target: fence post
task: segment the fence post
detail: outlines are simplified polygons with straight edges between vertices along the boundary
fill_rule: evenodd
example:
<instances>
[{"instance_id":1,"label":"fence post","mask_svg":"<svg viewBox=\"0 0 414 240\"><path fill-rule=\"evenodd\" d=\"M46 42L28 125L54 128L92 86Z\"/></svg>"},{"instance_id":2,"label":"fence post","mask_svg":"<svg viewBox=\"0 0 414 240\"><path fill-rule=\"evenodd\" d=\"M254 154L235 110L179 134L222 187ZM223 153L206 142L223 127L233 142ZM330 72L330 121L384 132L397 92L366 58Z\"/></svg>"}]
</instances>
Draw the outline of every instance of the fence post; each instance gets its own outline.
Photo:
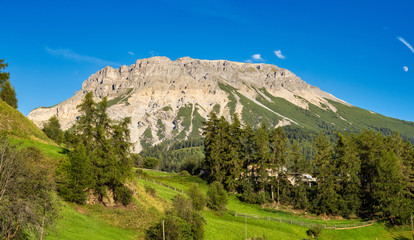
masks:
<instances>
[{"instance_id":1,"label":"fence post","mask_svg":"<svg viewBox=\"0 0 414 240\"><path fill-rule=\"evenodd\" d=\"M165 240L165 232L164 221L163 219L162 224L163 236L163 240Z\"/></svg>"},{"instance_id":2,"label":"fence post","mask_svg":"<svg viewBox=\"0 0 414 240\"><path fill-rule=\"evenodd\" d=\"M290 219L290 223L292 226L293 222L292 219Z\"/></svg>"},{"instance_id":3,"label":"fence post","mask_svg":"<svg viewBox=\"0 0 414 240\"><path fill-rule=\"evenodd\" d=\"M247 216L245 213L245 239L247 240Z\"/></svg>"}]
</instances>

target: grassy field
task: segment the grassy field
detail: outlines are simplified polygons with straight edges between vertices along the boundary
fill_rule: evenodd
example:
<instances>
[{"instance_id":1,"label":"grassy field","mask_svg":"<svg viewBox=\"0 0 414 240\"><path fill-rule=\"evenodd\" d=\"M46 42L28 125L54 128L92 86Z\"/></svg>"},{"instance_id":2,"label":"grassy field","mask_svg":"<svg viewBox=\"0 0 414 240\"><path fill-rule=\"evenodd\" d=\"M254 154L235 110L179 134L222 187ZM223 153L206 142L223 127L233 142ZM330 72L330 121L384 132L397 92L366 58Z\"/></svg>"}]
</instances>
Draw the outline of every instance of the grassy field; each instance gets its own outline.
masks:
<instances>
[{"instance_id":1,"label":"grassy field","mask_svg":"<svg viewBox=\"0 0 414 240\"><path fill-rule=\"evenodd\" d=\"M225 213L221 215L211 211L206 210L202 213L206 221L206 239L244 239L245 235L245 220L247 224L247 231L248 237L260 236L264 236L268 239L305 239L310 237L306 235L307 228L289 224L249 218L238 217ZM320 239L377 239L409 239L411 233L407 231L390 231L383 224L377 223L372 226L361 228L345 230L324 230L319 238ZM276 218L280 217L314 223L329 224L352 223L362 221L360 220L336 220L326 221L314 216L304 216L282 211L267 211L256 205L248 204L240 202L236 196L231 196L227 207L230 210L244 213L255 214L262 216L270 216ZM148 178L185 191L189 186L195 182L201 187L204 192L207 192L208 186L204 181L196 177L190 176L181 176L178 174L170 174L154 171L144 170ZM140 179L138 183L149 185L157 190L158 197L171 201L175 195L180 193L164 186L148 181Z\"/></svg>"},{"instance_id":2,"label":"grassy field","mask_svg":"<svg viewBox=\"0 0 414 240\"><path fill-rule=\"evenodd\" d=\"M80 206L62 202L62 208L59 220L53 229L49 229L47 239L86 239L90 240L97 239L144 239L146 229L155 223L171 205L172 200L176 194L181 194L178 189L187 190L191 184L198 183L205 194L208 189L207 184L199 178L192 176L183 176L179 174L172 174L155 171L144 170L147 179L138 178L130 183L136 190L135 195L136 199L134 204L127 207L120 206L112 207L104 207L100 205L86 205ZM250 218L236 217L228 213L219 213L206 209L202 212L206 221L205 240L234 239L244 239L246 232L249 238L256 236L260 237L264 236L268 239L308 239L306 232L309 228L289 224ZM390 230L380 223L376 223L372 226L362 228L346 230L324 230L318 239L326 240L353 239L401 239L410 239L410 231ZM317 223L351 223L360 220L342 220L326 221L314 216L304 216L283 211L269 211L258 206L240 202L236 196L229 197L228 209L234 211L265 216L288 218ZM146 193L145 186L154 188L156 192L156 197ZM178 191L161 185L155 182L161 182L170 186L176 187Z\"/></svg>"},{"instance_id":3,"label":"grassy field","mask_svg":"<svg viewBox=\"0 0 414 240\"><path fill-rule=\"evenodd\" d=\"M76 206L71 204L64 203L60 213L60 218L57 225L53 229L49 229L46 238L50 240L59 239L71 239L88 240L95 239L99 240L110 239L137 239L137 232L112 226L106 222L98 218L89 215L85 212L81 213L76 210Z\"/></svg>"}]
</instances>

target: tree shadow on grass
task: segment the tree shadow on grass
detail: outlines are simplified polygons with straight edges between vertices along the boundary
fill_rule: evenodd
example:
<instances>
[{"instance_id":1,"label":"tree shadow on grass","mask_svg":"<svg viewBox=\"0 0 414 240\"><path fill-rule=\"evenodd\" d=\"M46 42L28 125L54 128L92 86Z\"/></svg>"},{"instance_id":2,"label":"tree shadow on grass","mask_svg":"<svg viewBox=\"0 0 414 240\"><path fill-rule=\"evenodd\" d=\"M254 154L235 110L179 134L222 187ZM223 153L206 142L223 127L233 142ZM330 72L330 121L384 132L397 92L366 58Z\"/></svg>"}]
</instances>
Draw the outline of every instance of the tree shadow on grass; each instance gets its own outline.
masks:
<instances>
[{"instance_id":1,"label":"tree shadow on grass","mask_svg":"<svg viewBox=\"0 0 414 240\"><path fill-rule=\"evenodd\" d=\"M412 239L402 236L398 236L394 237L394 240L410 240Z\"/></svg>"}]
</instances>

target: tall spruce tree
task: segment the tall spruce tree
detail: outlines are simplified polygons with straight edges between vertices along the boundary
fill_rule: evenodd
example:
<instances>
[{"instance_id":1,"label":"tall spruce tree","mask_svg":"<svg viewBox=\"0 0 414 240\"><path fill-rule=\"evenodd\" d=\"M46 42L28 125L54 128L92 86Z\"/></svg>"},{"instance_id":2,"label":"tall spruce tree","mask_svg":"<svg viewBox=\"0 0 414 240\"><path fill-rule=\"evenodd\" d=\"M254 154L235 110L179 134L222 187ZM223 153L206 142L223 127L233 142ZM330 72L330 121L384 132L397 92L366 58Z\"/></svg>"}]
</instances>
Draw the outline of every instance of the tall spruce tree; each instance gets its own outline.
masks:
<instances>
[{"instance_id":1,"label":"tall spruce tree","mask_svg":"<svg viewBox=\"0 0 414 240\"><path fill-rule=\"evenodd\" d=\"M340 186L339 193L341 197L340 206L342 214L347 217L357 214L359 209L361 205L361 183L359 173L360 175L361 165L359 157L358 159L357 148L355 142L352 136L347 134L345 135L338 133L338 138L337 142L335 146L335 160L337 165L336 172Z\"/></svg>"},{"instance_id":2,"label":"tall spruce tree","mask_svg":"<svg viewBox=\"0 0 414 240\"><path fill-rule=\"evenodd\" d=\"M292 201L294 208L300 209L304 209L306 210L309 206L309 202L308 193L309 183L303 181L303 174L310 174L310 165L305 158L301 152L301 150L296 140L294 140L289 150L289 159L290 165L289 169L294 178L294 184L292 192Z\"/></svg>"},{"instance_id":3,"label":"tall spruce tree","mask_svg":"<svg viewBox=\"0 0 414 240\"><path fill-rule=\"evenodd\" d=\"M16 93L14 88L9 81L10 75L10 73L2 71L9 65L6 63L4 63L4 59L0 59L0 99L1 99L5 102L12 107L17 109L18 105L17 104L18 102L16 97Z\"/></svg>"},{"instance_id":4,"label":"tall spruce tree","mask_svg":"<svg viewBox=\"0 0 414 240\"><path fill-rule=\"evenodd\" d=\"M242 139L242 135L241 124L237 114L232 115L232 122L229 126L229 133L227 136L227 142L226 159L224 159L224 167L226 172L224 184L226 189L231 192L235 192L240 183L239 184L239 180L241 176L241 169L243 164L242 161L242 157L241 153L242 147L241 143Z\"/></svg>"},{"instance_id":5,"label":"tall spruce tree","mask_svg":"<svg viewBox=\"0 0 414 240\"><path fill-rule=\"evenodd\" d=\"M280 202L280 182L282 177L287 173L283 170L287 168L285 168L287 157L287 137L284 131L280 126L272 131L270 138L271 153L269 159L268 165L272 172L269 180L271 188L271 194L272 200L274 200L273 187L274 178L271 175L276 175L277 189L277 208L279 208Z\"/></svg>"},{"instance_id":6,"label":"tall spruce tree","mask_svg":"<svg viewBox=\"0 0 414 240\"><path fill-rule=\"evenodd\" d=\"M255 167L254 168L255 161L255 157L257 154L256 141L257 143L257 136L251 125L247 123L245 127L242 132L242 150L243 174L243 182L247 181L253 183L254 181L255 171L254 173Z\"/></svg>"},{"instance_id":7,"label":"tall spruce tree","mask_svg":"<svg viewBox=\"0 0 414 240\"><path fill-rule=\"evenodd\" d=\"M222 157L220 149L221 140L220 139L220 127L219 120L215 112L211 112L210 117L208 121L204 123L203 134L205 137L204 147L205 157L204 168L206 172L205 177L209 183L216 181L222 181L224 178L224 174L222 174Z\"/></svg>"},{"instance_id":8,"label":"tall spruce tree","mask_svg":"<svg viewBox=\"0 0 414 240\"><path fill-rule=\"evenodd\" d=\"M313 161L313 165L315 173L315 177L317 178L317 184L315 197L313 201L312 207L317 214L338 214L339 209L338 204L339 200L339 196L337 192L339 187L335 173L335 164L332 159L333 155L333 150L331 144L326 136L321 132L314 141L314 146L317 152L315 156Z\"/></svg>"},{"instance_id":9,"label":"tall spruce tree","mask_svg":"<svg viewBox=\"0 0 414 240\"><path fill-rule=\"evenodd\" d=\"M269 139L269 135L268 130L266 125L263 121L257 131L256 146L257 150L256 153L254 167L255 168L256 184L260 190L260 191L264 192L268 179L268 174L270 154Z\"/></svg>"}]
</instances>

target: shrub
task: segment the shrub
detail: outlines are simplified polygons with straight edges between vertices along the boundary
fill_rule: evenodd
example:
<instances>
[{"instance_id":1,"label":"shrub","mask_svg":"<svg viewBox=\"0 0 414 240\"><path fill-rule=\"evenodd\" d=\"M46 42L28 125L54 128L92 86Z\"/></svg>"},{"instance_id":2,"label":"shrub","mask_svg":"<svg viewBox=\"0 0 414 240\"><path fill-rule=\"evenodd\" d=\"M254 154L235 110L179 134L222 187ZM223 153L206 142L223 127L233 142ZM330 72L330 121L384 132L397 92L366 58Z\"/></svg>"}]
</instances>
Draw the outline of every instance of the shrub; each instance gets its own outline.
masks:
<instances>
[{"instance_id":1,"label":"shrub","mask_svg":"<svg viewBox=\"0 0 414 240\"><path fill-rule=\"evenodd\" d=\"M144 187L147 194L151 195L153 197L157 197L157 194L156 189L148 185L145 185Z\"/></svg>"},{"instance_id":2,"label":"shrub","mask_svg":"<svg viewBox=\"0 0 414 240\"><path fill-rule=\"evenodd\" d=\"M317 237L321 234L322 230L323 229L319 226L315 226L311 228L306 231L307 235L312 237L313 238Z\"/></svg>"},{"instance_id":3,"label":"shrub","mask_svg":"<svg viewBox=\"0 0 414 240\"><path fill-rule=\"evenodd\" d=\"M182 176L190 176L190 173L188 171L184 170L180 172L179 175Z\"/></svg>"},{"instance_id":4,"label":"shrub","mask_svg":"<svg viewBox=\"0 0 414 240\"><path fill-rule=\"evenodd\" d=\"M192 184L194 185L191 185L188 191L188 195L192 201L192 205L194 210L200 211L204 209L206 205L207 199L206 201L206 197L203 193L200 188L197 184Z\"/></svg>"},{"instance_id":5,"label":"shrub","mask_svg":"<svg viewBox=\"0 0 414 240\"><path fill-rule=\"evenodd\" d=\"M159 160L157 158L151 157L146 157L144 160L143 167L147 169L156 169L156 168L159 164Z\"/></svg>"},{"instance_id":6,"label":"shrub","mask_svg":"<svg viewBox=\"0 0 414 240\"><path fill-rule=\"evenodd\" d=\"M146 239L159 239L161 240L163 235L162 230L162 222L164 219L165 239L173 239L171 240L180 239L204 239L204 227L205 221L200 213L193 211L191 200L186 198L181 195L176 195L173 200L173 206L174 208L167 212L165 218L158 223L154 226L148 229L146 235Z\"/></svg>"},{"instance_id":7,"label":"shrub","mask_svg":"<svg viewBox=\"0 0 414 240\"><path fill-rule=\"evenodd\" d=\"M243 183L241 187L242 189L242 194L240 197L241 201L248 203L252 203L253 204L257 203L257 197L255 192L254 191L253 185L251 182L247 181Z\"/></svg>"},{"instance_id":8,"label":"shrub","mask_svg":"<svg viewBox=\"0 0 414 240\"><path fill-rule=\"evenodd\" d=\"M208 204L211 209L219 211L225 210L227 203L228 199L227 193L221 183L216 181L211 184L209 189L207 193L207 195L209 199Z\"/></svg>"},{"instance_id":9,"label":"shrub","mask_svg":"<svg viewBox=\"0 0 414 240\"><path fill-rule=\"evenodd\" d=\"M114 193L114 197L116 201L120 202L125 206L126 206L132 201L133 197L132 191L130 189L123 185L116 187Z\"/></svg>"}]
</instances>

